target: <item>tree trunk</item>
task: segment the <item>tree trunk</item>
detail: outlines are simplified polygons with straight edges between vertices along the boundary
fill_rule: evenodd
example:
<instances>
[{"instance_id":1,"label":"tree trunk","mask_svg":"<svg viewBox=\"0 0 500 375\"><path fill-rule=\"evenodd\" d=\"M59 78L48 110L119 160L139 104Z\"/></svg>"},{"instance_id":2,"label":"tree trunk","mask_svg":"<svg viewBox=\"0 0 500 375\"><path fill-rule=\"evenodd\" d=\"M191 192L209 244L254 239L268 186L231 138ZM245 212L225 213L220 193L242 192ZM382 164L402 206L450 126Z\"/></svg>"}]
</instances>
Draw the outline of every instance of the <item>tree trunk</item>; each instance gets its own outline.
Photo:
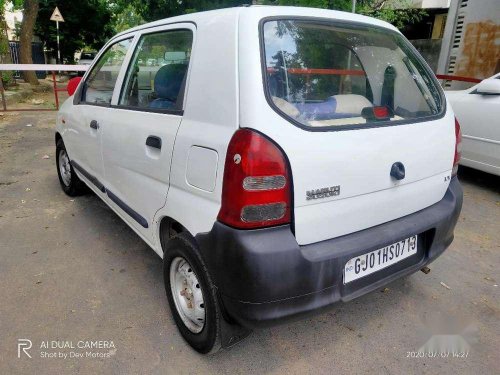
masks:
<instances>
[{"instance_id":1,"label":"tree trunk","mask_svg":"<svg viewBox=\"0 0 500 375\"><path fill-rule=\"evenodd\" d=\"M19 58L21 64L32 64L32 42L35 24L39 7L38 0L24 0L23 7L23 18L20 31L20 45ZM23 80L33 85L38 85L39 83L35 71L23 71Z\"/></svg>"}]
</instances>

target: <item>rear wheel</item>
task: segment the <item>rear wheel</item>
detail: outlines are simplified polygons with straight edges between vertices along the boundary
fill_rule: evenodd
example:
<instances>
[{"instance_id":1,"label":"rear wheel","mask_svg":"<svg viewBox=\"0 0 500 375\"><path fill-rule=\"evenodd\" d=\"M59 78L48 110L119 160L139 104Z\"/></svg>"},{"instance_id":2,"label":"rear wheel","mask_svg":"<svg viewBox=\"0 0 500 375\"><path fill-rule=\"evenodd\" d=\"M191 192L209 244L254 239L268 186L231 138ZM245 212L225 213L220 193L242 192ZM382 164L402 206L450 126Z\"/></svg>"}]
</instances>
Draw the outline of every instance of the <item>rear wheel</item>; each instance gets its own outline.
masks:
<instances>
[{"instance_id":1,"label":"rear wheel","mask_svg":"<svg viewBox=\"0 0 500 375\"><path fill-rule=\"evenodd\" d=\"M65 193L70 196L75 196L80 195L86 192L86 187L84 183L79 179L74 170L72 166L63 141L59 139L56 144L56 163L59 180L62 188Z\"/></svg>"},{"instance_id":2,"label":"rear wheel","mask_svg":"<svg viewBox=\"0 0 500 375\"><path fill-rule=\"evenodd\" d=\"M169 241L164 257L164 279L167 297L176 324L183 338L197 351L204 354L212 354L220 350L220 310L216 296L216 291L206 267L200 255L193 239L186 233L180 233Z\"/></svg>"}]
</instances>

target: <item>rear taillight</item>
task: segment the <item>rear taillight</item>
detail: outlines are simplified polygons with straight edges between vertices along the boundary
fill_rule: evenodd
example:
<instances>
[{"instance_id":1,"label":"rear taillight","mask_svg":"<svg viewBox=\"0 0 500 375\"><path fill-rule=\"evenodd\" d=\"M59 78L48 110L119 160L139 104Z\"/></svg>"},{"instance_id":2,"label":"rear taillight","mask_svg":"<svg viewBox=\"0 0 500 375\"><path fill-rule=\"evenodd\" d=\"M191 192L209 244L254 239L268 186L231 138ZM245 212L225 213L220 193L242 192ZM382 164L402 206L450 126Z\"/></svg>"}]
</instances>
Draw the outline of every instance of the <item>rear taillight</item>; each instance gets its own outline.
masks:
<instances>
[{"instance_id":1,"label":"rear taillight","mask_svg":"<svg viewBox=\"0 0 500 375\"><path fill-rule=\"evenodd\" d=\"M456 176L458 171L458 166L461 156L462 142L462 138L461 129L458 121L455 117L455 137L456 135L455 152L453 165L452 172L452 176Z\"/></svg>"},{"instance_id":2,"label":"rear taillight","mask_svg":"<svg viewBox=\"0 0 500 375\"><path fill-rule=\"evenodd\" d=\"M219 221L236 228L258 228L289 223L291 216L291 186L290 175L284 154L273 142L257 132L247 129L240 129L233 136L229 144L225 164L222 194L222 204L218 217Z\"/></svg>"}]
</instances>

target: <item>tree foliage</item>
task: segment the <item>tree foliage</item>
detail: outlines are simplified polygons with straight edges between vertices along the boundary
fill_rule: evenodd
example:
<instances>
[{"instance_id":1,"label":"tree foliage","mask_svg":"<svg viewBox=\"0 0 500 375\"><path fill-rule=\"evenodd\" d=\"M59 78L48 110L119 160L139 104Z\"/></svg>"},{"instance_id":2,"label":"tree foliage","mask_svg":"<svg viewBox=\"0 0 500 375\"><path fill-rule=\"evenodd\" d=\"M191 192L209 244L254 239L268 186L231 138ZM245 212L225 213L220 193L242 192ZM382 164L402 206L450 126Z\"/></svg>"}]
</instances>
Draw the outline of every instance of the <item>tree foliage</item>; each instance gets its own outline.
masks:
<instances>
[{"instance_id":1,"label":"tree foliage","mask_svg":"<svg viewBox=\"0 0 500 375\"><path fill-rule=\"evenodd\" d=\"M109 4L112 15L112 26L115 32L118 33L142 24L146 22L136 8L128 1L116 1Z\"/></svg>"},{"instance_id":2,"label":"tree foliage","mask_svg":"<svg viewBox=\"0 0 500 375\"><path fill-rule=\"evenodd\" d=\"M7 27L5 19L4 11L2 11L6 9L6 0L0 0L0 60L0 64L5 64L12 63L8 38L7 31ZM11 84L13 81L13 72L9 71L2 71L1 76L2 82L4 86ZM22 4L22 0L15 0L10 2L9 6L13 9L19 8Z\"/></svg>"},{"instance_id":3,"label":"tree foliage","mask_svg":"<svg viewBox=\"0 0 500 375\"><path fill-rule=\"evenodd\" d=\"M244 4L248 4L252 1L246 0L185 0L181 1L173 0L133 0L129 1L121 0L117 0L118 3L122 2L129 4L136 9L143 19L147 21L152 21L169 17L190 13L208 10L239 6Z\"/></svg>"},{"instance_id":4,"label":"tree foliage","mask_svg":"<svg viewBox=\"0 0 500 375\"><path fill-rule=\"evenodd\" d=\"M56 28L56 22L49 20L56 6L58 7L63 17L65 22L59 24L60 46L62 60L66 62L73 62L73 57L75 52L85 47L99 49L106 42L108 38L114 34L111 9L106 1L102 0L80 0L77 2L70 0L39 0L39 9L37 21L35 27L35 34L40 37L45 44L46 48L53 51L54 57L57 53Z\"/></svg>"},{"instance_id":5,"label":"tree foliage","mask_svg":"<svg viewBox=\"0 0 500 375\"><path fill-rule=\"evenodd\" d=\"M398 28L401 29L407 25L415 23L420 21L427 15L426 11L422 9L412 8L412 4L411 0L358 0L359 6L357 9L358 13L377 18L388 22L394 25Z\"/></svg>"},{"instance_id":6,"label":"tree foliage","mask_svg":"<svg viewBox=\"0 0 500 375\"><path fill-rule=\"evenodd\" d=\"M401 29L405 26L420 21L426 14L425 10L412 8L411 5L411 0L357 0L356 13L374 17L388 22ZM301 6L348 11L352 11L352 0L264 0L268 4L280 5Z\"/></svg>"},{"instance_id":7,"label":"tree foliage","mask_svg":"<svg viewBox=\"0 0 500 375\"><path fill-rule=\"evenodd\" d=\"M352 6L352 0L267 0L263 2L270 5L293 6L310 7L327 9L347 11L350 11Z\"/></svg>"},{"instance_id":8,"label":"tree foliage","mask_svg":"<svg viewBox=\"0 0 500 375\"><path fill-rule=\"evenodd\" d=\"M155 20L187 13L243 5L251 2L248 0L187 0L183 1L171 0L135 0L129 1L121 0L117 0L118 3L122 2L129 7L133 8L147 21L151 21ZM356 13L367 15L384 20L393 24L400 29L406 25L420 21L426 14L425 10L411 8L411 0L357 0ZM293 6L311 7L347 11L352 11L352 0L261 0L259 3L270 5Z\"/></svg>"}]
</instances>

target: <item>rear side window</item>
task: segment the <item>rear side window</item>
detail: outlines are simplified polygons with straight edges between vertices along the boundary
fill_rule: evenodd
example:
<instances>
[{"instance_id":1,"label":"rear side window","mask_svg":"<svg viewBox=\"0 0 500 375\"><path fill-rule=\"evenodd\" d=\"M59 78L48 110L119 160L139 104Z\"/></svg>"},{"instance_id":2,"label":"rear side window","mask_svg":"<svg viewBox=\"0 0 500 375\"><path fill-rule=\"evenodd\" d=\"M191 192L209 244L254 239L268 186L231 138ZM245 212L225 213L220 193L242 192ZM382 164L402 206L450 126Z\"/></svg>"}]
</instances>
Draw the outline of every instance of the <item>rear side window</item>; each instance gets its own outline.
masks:
<instances>
[{"instance_id":1,"label":"rear side window","mask_svg":"<svg viewBox=\"0 0 500 375\"><path fill-rule=\"evenodd\" d=\"M171 30L142 36L139 42L127 72L124 87L119 101L119 105L144 109L174 111L182 109L182 93L186 78L191 52L193 36L191 30Z\"/></svg>"},{"instance_id":2,"label":"rear side window","mask_svg":"<svg viewBox=\"0 0 500 375\"><path fill-rule=\"evenodd\" d=\"M107 49L94 66L86 79L83 90L82 99L83 102L95 104L110 104L112 97L116 81L127 52L132 42L132 38L117 42Z\"/></svg>"},{"instance_id":3,"label":"rear side window","mask_svg":"<svg viewBox=\"0 0 500 375\"><path fill-rule=\"evenodd\" d=\"M328 22L308 20L275 20L264 22L263 29L265 87L271 104L278 112L302 126L315 128L334 127L339 129L399 122L437 116L443 113L442 91L429 70L403 37L395 32L374 27L359 25L351 27Z\"/></svg>"}]
</instances>

